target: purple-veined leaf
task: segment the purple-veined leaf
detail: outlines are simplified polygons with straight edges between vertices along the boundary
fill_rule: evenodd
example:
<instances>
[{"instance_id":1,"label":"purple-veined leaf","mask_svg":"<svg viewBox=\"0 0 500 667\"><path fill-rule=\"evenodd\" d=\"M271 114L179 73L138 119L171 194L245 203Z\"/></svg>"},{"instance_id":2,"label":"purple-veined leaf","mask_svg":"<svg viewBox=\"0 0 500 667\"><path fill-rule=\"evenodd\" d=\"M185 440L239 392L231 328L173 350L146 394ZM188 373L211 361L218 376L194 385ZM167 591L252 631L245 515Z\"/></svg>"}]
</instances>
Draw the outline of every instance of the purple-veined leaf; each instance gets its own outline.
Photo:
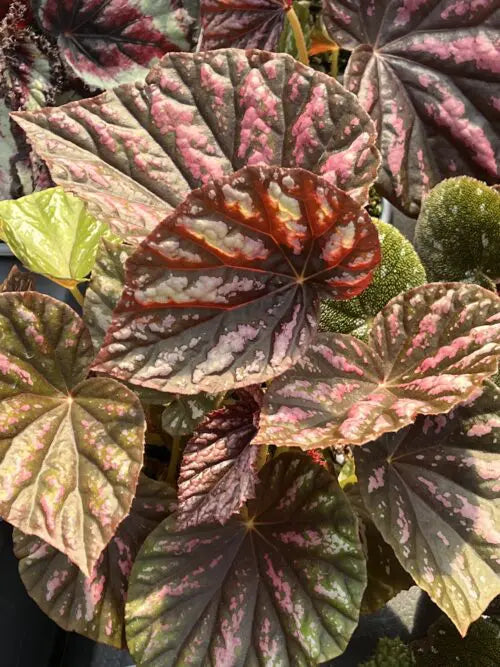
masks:
<instances>
[{"instance_id":1,"label":"purple-veined leaf","mask_svg":"<svg viewBox=\"0 0 500 667\"><path fill-rule=\"evenodd\" d=\"M225 526L213 525L177 530L175 515L163 522L147 539L137 558L132 573L126 610L126 628L128 645L136 661L145 667L163 667L176 664L215 664L219 665L282 664L286 655L291 665L309 665L333 658L343 651L357 623L361 598L365 584L365 564L357 532L356 519L335 478L304 455L281 454L261 469L256 500L248 503L248 519L233 518Z\"/></svg>"},{"instance_id":2,"label":"purple-veined leaf","mask_svg":"<svg viewBox=\"0 0 500 667\"><path fill-rule=\"evenodd\" d=\"M125 646L124 614L128 580L135 558L146 537L175 507L175 490L171 487L141 475L130 513L119 525L117 531L99 558L89 577L85 577L67 557L37 537L26 535L16 529L14 533L14 548L16 556L20 559L20 574L29 594L50 618L67 631L74 631L93 640L121 648Z\"/></svg>"},{"instance_id":3,"label":"purple-veined leaf","mask_svg":"<svg viewBox=\"0 0 500 667\"><path fill-rule=\"evenodd\" d=\"M480 616L495 596L500 594L500 561L499 556L500 534L500 389L491 382L486 382L483 394L472 405L458 408L450 414L430 417L420 416L414 425L359 448L355 448L356 468L363 500L380 532L393 548L402 565L450 618L464 637L470 623Z\"/></svg>"},{"instance_id":4,"label":"purple-veined leaf","mask_svg":"<svg viewBox=\"0 0 500 667\"><path fill-rule=\"evenodd\" d=\"M201 0L200 9L203 30L202 43L202 49L208 50L226 47L245 48L255 48L270 51L276 51L284 25L286 11L292 4L291 0Z\"/></svg>"},{"instance_id":5,"label":"purple-veined leaf","mask_svg":"<svg viewBox=\"0 0 500 667\"><path fill-rule=\"evenodd\" d=\"M145 84L124 85L94 98L71 103L55 108L14 115L38 153L46 162L55 181L87 201L96 218L108 223L116 233L127 238L143 238L174 208L184 200L190 190L212 182L248 165L261 163L304 168L322 175L363 204L367 201L368 188L376 176L379 160L373 124L354 97L330 77L299 64L289 56L255 51L222 50L197 54L169 54L152 71Z\"/></svg>"},{"instance_id":6,"label":"purple-veined leaf","mask_svg":"<svg viewBox=\"0 0 500 667\"><path fill-rule=\"evenodd\" d=\"M28 271L21 271L15 264L9 272L5 280L0 285L0 292L16 292L33 291L35 288L36 275Z\"/></svg>"},{"instance_id":7,"label":"purple-veined leaf","mask_svg":"<svg viewBox=\"0 0 500 667\"><path fill-rule=\"evenodd\" d=\"M474 394L483 381L496 372L500 353L500 299L496 294L478 286L459 283L431 283L411 290L391 300L376 317L367 344L351 336L340 334L321 334L306 354L290 371L273 381L265 397L259 432L253 442L310 448L347 444L361 445L387 432L397 431L413 421L418 414L434 414L445 413Z\"/></svg>"},{"instance_id":8,"label":"purple-veined leaf","mask_svg":"<svg viewBox=\"0 0 500 667\"><path fill-rule=\"evenodd\" d=\"M248 167L227 178L197 190L150 234L128 261L125 287L93 369L138 385L166 392L193 394L203 391L214 393L264 381L285 371L304 353L316 329L319 290L339 299L358 295L369 283L380 256L377 232L368 214L343 192L320 177L301 169L262 167Z\"/></svg>"},{"instance_id":9,"label":"purple-veined leaf","mask_svg":"<svg viewBox=\"0 0 500 667\"><path fill-rule=\"evenodd\" d=\"M36 535L64 553L88 576L122 519L128 514L133 498L143 458L144 418L140 402L133 392L114 380L103 378L85 379L93 355L90 337L81 320L68 306L47 296L32 292L0 294L0 516L25 533Z\"/></svg>"},{"instance_id":10,"label":"purple-veined leaf","mask_svg":"<svg viewBox=\"0 0 500 667\"><path fill-rule=\"evenodd\" d=\"M173 437L191 435L208 413L214 409L219 397L217 394L211 394L201 393L196 395L186 396L178 394L170 397L170 401L165 401L165 409L163 412L161 422L163 430Z\"/></svg>"},{"instance_id":11,"label":"purple-veined leaf","mask_svg":"<svg viewBox=\"0 0 500 667\"><path fill-rule=\"evenodd\" d=\"M76 3L65 0L34 0L34 11L41 26L57 40L61 55L79 77L90 86L98 88L109 88L118 84L136 81L144 77L153 63L167 52L190 49L196 19L188 12L189 2L185 5L178 0L105 0L80 0Z\"/></svg>"},{"instance_id":12,"label":"purple-veined leaf","mask_svg":"<svg viewBox=\"0 0 500 667\"><path fill-rule=\"evenodd\" d=\"M418 215L421 199L430 188L447 176L467 174L489 182L498 180L500 153L498 114L500 106L500 69L498 51L500 9L497 0L462 1L438 0L381 0L366 2L359 0L325 0L324 21L332 37L345 48L354 49L345 74L345 87L358 95L359 101L376 123L383 164L379 177L379 185L383 194L412 217Z\"/></svg>"},{"instance_id":13,"label":"purple-veined leaf","mask_svg":"<svg viewBox=\"0 0 500 667\"><path fill-rule=\"evenodd\" d=\"M259 406L250 395L245 395L240 402L222 408L213 412L203 421L185 447L181 464L178 485L179 510L177 517L179 527L185 528L205 523L226 523L240 508L247 500L255 496L255 487L257 480L257 461L260 449L249 444L257 431Z\"/></svg>"}]
</instances>

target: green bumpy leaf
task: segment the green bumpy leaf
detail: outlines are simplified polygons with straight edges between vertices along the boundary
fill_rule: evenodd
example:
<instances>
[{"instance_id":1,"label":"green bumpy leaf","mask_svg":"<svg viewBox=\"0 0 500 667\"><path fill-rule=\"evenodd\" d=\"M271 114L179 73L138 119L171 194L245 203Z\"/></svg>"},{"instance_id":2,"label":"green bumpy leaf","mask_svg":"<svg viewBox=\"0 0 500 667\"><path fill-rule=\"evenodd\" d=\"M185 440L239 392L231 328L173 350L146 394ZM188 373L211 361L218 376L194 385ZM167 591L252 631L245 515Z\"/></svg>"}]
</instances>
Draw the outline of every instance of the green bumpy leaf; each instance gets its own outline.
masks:
<instances>
[{"instance_id":1,"label":"green bumpy leaf","mask_svg":"<svg viewBox=\"0 0 500 667\"><path fill-rule=\"evenodd\" d=\"M30 270L43 275L65 286L71 287L83 280L90 272L94 264L98 243L102 235L108 232L108 227L94 218L87 210L84 202L58 187L36 192L16 200L0 201L0 234L13 252Z\"/></svg>"},{"instance_id":2,"label":"green bumpy leaf","mask_svg":"<svg viewBox=\"0 0 500 667\"><path fill-rule=\"evenodd\" d=\"M174 509L176 494L174 488L141 475L130 513L119 526L117 531L99 558L89 577L85 577L67 557L37 537L26 535L16 529L14 533L14 548L16 556L20 559L19 567L21 578L29 594L52 620L67 631L74 631L93 640L120 648L125 647L124 613L129 576L136 556L146 537Z\"/></svg>"},{"instance_id":3,"label":"green bumpy leaf","mask_svg":"<svg viewBox=\"0 0 500 667\"><path fill-rule=\"evenodd\" d=\"M361 663L359 667L412 667L416 664L415 659L410 648L402 642L400 638L395 638L381 637L378 642L375 654L369 661Z\"/></svg>"},{"instance_id":4,"label":"green bumpy leaf","mask_svg":"<svg viewBox=\"0 0 500 667\"><path fill-rule=\"evenodd\" d=\"M165 667L188 664L230 665L234 667L257 664L306 666L330 659L343 652L357 622L366 573L355 517L335 478L305 455L286 454L275 458L261 469L256 500L248 502L248 519L233 518L224 526L212 525L177 531L174 516L163 522L146 541L133 567L126 613L128 645L136 661L144 667Z\"/></svg>"},{"instance_id":5,"label":"green bumpy leaf","mask_svg":"<svg viewBox=\"0 0 500 667\"><path fill-rule=\"evenodd\" d=\"M499 556L500 534L500 388L488 381L483 393L472 405L459 407L453 413L431 417L419 417L414 425L354 450L357 472L363 501L384 538L393 548L401 563L417 583L451 619L463 636L471 623L481 615L495 596L500 594L500 561Z\"/></svg>"},{"instance_id":6,"label":"green bumpy leaf","mask_svg":"<svg viewBox=\"0 0 500 667\"><path fill-rule=\"evenodd\" d=\"M0 294L0 516L25 533L36 535L69 557L88 576L101 553L130 509L142 464L145 423L140 402L134 393L116 381L104 378L86 378L93 353L90 337L81 320L71 308L47 296L33 292Z\"/></svg>"},{"instance_id":7,"label":"green bumpy leaf","mask_svg":"<svg viewBox=\"0 0 500 667\"><path fill-rule=\"evenodd\" d=\"M424 284L426 280L425 270L413 246L394 226L376 219L371 219L377 228L381 249L381 263L375 270L371 284L361 295L346 301L325 300L321 303L320 328L326 331L351 334L361 339L366 339L371 328L374 318L391 299L412 288Z\"/></svg>"},{"instance_id":8,"label":"green bumpy leaf","mask_svg":"<svg viewBox=\"0 0 500 667\"><path fill-rule=\"evenodd\" d=\"M489 289L495 289L495 283L500 282L500 192L473 178L463 176L443 181L432 190L426 199L418 220L415 233L415 245L431 280L460 280L477 283Z\"/></svg>"}]
</instances>

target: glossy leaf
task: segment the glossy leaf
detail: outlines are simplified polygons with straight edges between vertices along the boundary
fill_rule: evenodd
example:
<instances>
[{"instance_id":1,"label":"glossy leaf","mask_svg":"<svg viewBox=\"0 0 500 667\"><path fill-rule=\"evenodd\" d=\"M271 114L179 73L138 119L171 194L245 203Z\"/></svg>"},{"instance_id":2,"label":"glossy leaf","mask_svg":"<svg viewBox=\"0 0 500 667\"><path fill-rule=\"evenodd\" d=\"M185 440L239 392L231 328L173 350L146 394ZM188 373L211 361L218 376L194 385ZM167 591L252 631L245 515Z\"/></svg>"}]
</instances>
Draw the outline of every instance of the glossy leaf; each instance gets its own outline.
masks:
<instances>
[{"instance_id":1,"label":"glossy leaf","mask_svg":"<svg viewBox=\"0 0 500 667\"><path fill-rule=\"evenodd\" d=\"M14 530L14 551L20 562L19 566L21 578L31 596L45 613L61 627L68 631L74 631L93 640L121 648L125 646L124 614L128 580L135 558L142 544L151 531L173 510L175 502L175 490L165 484L157 482L141 475L130 513L119 526L117 531L100 557L87 579L68 558L39 538L27 535L18 530Z\"/></svg>"},{"instance_id":2,"label":"glossy leaf","mask_svg":"<svg viewBox=\"0 0 500 667\"><path fill-rule=\"evenodd\" d=\"M200 10L203 29L202 50L208 50L229 47L245 49L252 48L275 51L277 47L284 25L286 11L291 4L291 0L201 0Z\"/></svg>"},{"instance_id":3,"label":"glossy leaf","mask_svg":"<svg viewBox=\"0 0 500 667\"><path fill-rule=\"evenodd\" d=\"M291 665L309 665L330 659L342 652L357 622L359 605L365 582L365 566L358 538L355 518L336 480L325 470L302 455L282 454L261 469L257 499L249 503L247 520L234 518L224 526L213 525L181 530L176 529L175 516L164 521L146 541L133 568L126 612L128 645L136 662L145 667L166 667L177 664L215 664L219 665L280 664L286 655Z\"/></svg>"},{"instance_id":4,"label":"glossy leaf","mask_svg":"<svg viewBox=\"0 0 500 667\"><path fill-rule=\"evenodd\" d=\"M376 176L378 161L373 125L354 97L330 77L303 66L287 55L250 51L222 50L195 54L169 54L152 71L145 84L123 86L94 98L32 113L15 114L15 120L23 127L36 150L47 163L55 181L88 202L93 213L126 239L143 237L188 195L190 190L225 176L242 167L259 163L301 167L323 175L362 203L366 201L369 186Z\"/></svg>"},{"instance_id":5,"label":"glossy leaf","mask_svg":"<svg viewBox=\"0 0 500 667\"><path fill-rule=\"evenodd\" d=\"M144 418L140 402L132 392L114 380L99 378L85 379L93 353L89 335L80 319L68 306L47 296L32 292L0 294L0 516L25 533L36 535L67 555L88 576L121 521L128 513L132 502L143 457Z\"/></svg>"},{"instance_id":6,"label":"glossy leaf","mask_svg":"<svg viewBox=\"0 0 500 667\"><path fill-rule=\"evenodd\" d=\"M430 188L447 176L466 174L491 182L497 181L499 176L500 139L497 121L500 96L500 82L498 60L498 4L496 0L463 1L437 0L379 0L372 2L357 0L325 0L324 20L331 35L343 48L354 49L345 74L345 86L357 95L362 106L376 122L383 163L379 176L379 185L384 195L411 216L417 216L422 198Z\"/></svg>"},{"instance_id":7,"label":"glossy leaf","mask_svg":"<svg viewBox=\"0 0 500 667\"><path fill-rule=\"evenodd\" d=\"M33 291L35 284L35 275L29 272L21 271L15 264L10 270L6 278L0 285L0 292L14 292Z\"/></svg>"},{"instance_id":8,"label":"glossy leaf","mask_svg":"<svg viewBox=\"0 0 500 667\"><path fill-rule=\"evenodd\" d=\"M177 395L171 398L162 414L162 426L163 430L173 437L191 435L201 421L205 418L206 414L213 410L218 399L218 395L213 395L202 393L192 396L187 396Z\"/></svg>"},{"instance_id":9,"label":"glossy leaf","mask_svg":"<svg viewBox=\"0 0 500 667\"><path fill-rule=\"evenodd\" d=\"M265 381L289 368L305 351L316 328L319 290L339 299L357 295L371 282L372 272L379 260L378 235L367 213L342 191L306 170L250 167L193 193L156 228L128 261L125 289L113 315L112 324L94 364L93 370L161 391L193 394L202 391L213 393Z\"/></svg>"},{"instance_id":10,"label":"glossy leaf","mask_svg":"<svg viewBox=\"0 0 500 667\"><path fill-rule=\"evenodd\" d=\"M479 399L469 406L458 408L454 413L432 417L420 417L414 425L355 450L356 467L363 500L380 532L393 548L401 563L417 583L451 619L464 637L470 624L480 616L494 597L500 593L500 563L498 557L500 538L499 480L500 472L500 389L490 381Z\"/></svg>"},{"instance_id":11,"label":"glossy leaf","mask_svg":"<svg viewBox=\"0 0 500 667\"><path fill-rule=\"evenodd\" d=\"M179 503L178 526L185 528L205 523L226 523L241 507L250 498L254 497L257 478L257 460L260 449L249 445L257 431L259 407L249 396L242 401L211 413L201 424L185 447L179 475L178 490Z\"/></svg>"},{"instance_id":12,"label":"glossy leaf","mask_svg":"<svg viewBox=\"0 0 500 667\"><path fill-rule=\"evenodd\" d=\"M107 226L94 218L86 209L84 202L60 188L52 188L15 200L0 202L0 233L15 255L32 271L42 274L66 286L74 286L89 274L93 266L100 237L108 231Z\"/></svg>"},{"instance_id":13,"label":"glossy leaf","mask_svg":"<svg viewBox=\"0 0 500 667\"><path fill-rule=\"evenodd\" d=\"M66 62L85 83L95 88L109 88L121 83L132 82L143 78L154 61L170 51L190 50L194 19L187 9L190 5L174 0L164 0L159 3L154 0L109 0L102 2L91 0L80 0L77 4L63 0L34 0L34 9L37 18L44 30L57 39L60 51Z\"/></svg>"},{"instance_id":14,"label":"glossy leaf","mask_svg":"<svg viewBox=\"0 0 500 667\"><path fill-rule=\"evenodd\" d=\"M266 395L258 434L253 443L272 443L282 446L299 446L305 449L346 444L361 445L387 432L396 431L413 422L418 414L437 414L450 411L454 406L472 396L485 379L496 372L500 350L500 299L495 294L478 286L458 283L435 283L418 287L395 298L376 316L367 345L351 336L339 334L322 334L311 346L307 354L289 371L274 381Z\"/></svg>"}]
</instances>

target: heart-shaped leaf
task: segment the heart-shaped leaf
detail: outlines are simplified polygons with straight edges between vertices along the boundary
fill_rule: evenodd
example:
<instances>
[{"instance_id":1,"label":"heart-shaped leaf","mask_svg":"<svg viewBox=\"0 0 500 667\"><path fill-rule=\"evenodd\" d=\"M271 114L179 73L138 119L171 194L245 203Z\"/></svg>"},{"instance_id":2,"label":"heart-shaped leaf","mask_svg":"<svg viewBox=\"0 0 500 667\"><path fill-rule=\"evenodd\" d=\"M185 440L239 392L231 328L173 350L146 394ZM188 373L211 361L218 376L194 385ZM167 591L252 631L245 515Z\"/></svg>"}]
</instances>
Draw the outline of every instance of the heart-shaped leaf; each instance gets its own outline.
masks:
<instances>
[{"instance_id":1,"label":"heart-shaped leaf","mask_svg":"<svg viewBox=\"0 0 500 667\"><path fill-rule=\"evenodd\" d=\"M458 408L455 413L433 417L419 417L414 425L355 450L356 468L364 503L385 540L392 546L402 565L450 618L464 637L470 623L480 616L494 597L500 594L500 562L498 556L500 541L500 444L500 389L489 381L482 395L471 406Z\"/></svg>"},{"instance_id":2,"label":"heart-shaped leaf","mask_svg":"<svg viewBox=\"0 0 500 667\"><path fill-rule=\"evenodd\" d=\"M109 231L106 225L96 220L87 210L83 201L60 188L54 188L30 194L20 199L0 202L0 234L13 252L30 270L44 275L65 286L72 287L84 279L92 270L100 237Z\"/></svg>"},{"instance_id":3,"label":"heart-shaped leaf","mask_svg":"<svg viewBox=\"0 0 500 667\"><path fill-rule=\"evenodd\" d=\"M168 402L162 415L162 429L173 437L191 435L198 425L211 410L213 410L218 399L218 395L210 395L205 393L201 393L193 396L176 395Z\"/></svg>"},{"instance_id":4,"label":"heart-shaped leaf","mask_svg":"<svg viewBox=\"0 0 500 667\"><path fill-rule=\"evenodd\" d=\"M126 286L93 369L159 391L189 394L205 391L214 393L241 386L260 383L286 370L304 353L316 328L319 289L339 299L357 295L366 287L379 260L378 235L367 213L342 191L306 170L250 166L231 176L196 191L152 232L128 261Z\"/></svg>"},{"instance_id":5,"label":"heart-shaped leaf","mask_svg":"<svg viewBox=\"0 0 500 667\"><path fill-rule=\"evenodd\" d=\"M67 631L74 631L93 640L121 648L125 646L124 614L128 580L135 558L146 537L173 510L175 502L175 490L168 485L154 481L141 475L130 513L119 526L117 531L99 558L90 576L86 578L68 558L39 538L27 535L18 530L14 530L14 551L20 561L19 568L21 577L30 595L50 618Z\"/></svg>"},{"instance_id":6,"label":"heart-shaped leaf","mask_svg":"<svg viewBox=\"0 0 500 667\"><path fill-rule=\"evenodd\" d=\"M261 469L257 500L249 502L247 519L233 519L225 526L206 526L177 531L174 516L163 522L146 541L133 567L126 613L128 645L136 661L145 667L165 667L178 664L215 664L219 665L282 664L285 655L292 665L309 665L333 658L343 651L357 623L360 602L365 583L365 565L358 537L355 517L337 482L326 470L303 455L281 454Z\"/></svg>"},{"instance_id":7,"label":"heart-shaped leaf","mask_svg":"<svg viewBox=\"0 0 500 667\"><path fill-rule=\"evenodd\" d=\"M478 286L458 283L436 283L418 287L395 298L376 316L367 345L351 336L339 334L322 334L311 346L307 354L288 372L275 380L266 394L255 444L273 443L282 446L299 446L305 449L346 444L361 445L384 433L398 430L412 422L418 414L437 414L449 411L456 405L473 395L484 379L496 373L500 351L500 300L495 294Z\"/></svg>"},{"instance_id":8,"label":"heart-shaped leaf","mask_svg":"<svg viewBox=\"0 0 500 667\"><path fill-rule=\"evenodd\" d=\"M291 4L291 0L201 0L200 9L203 29L202 48L208 50L227 47L263 49L269 51L276 51L284 25L285 13Z\"/></svg>"},{"instance_id":9,"label":"heart-shaped leaf","mask_svg":"<svg viewBox=\"0 0 500 667\"><path fill-rule=\"evenodd\" d=\"M500 85L498 62L498 3L494 0L475 2L451 2L447 0L379 0L372 2L357 0L325 0L324 21L333 38L345 48L354 49L345 74L346 87L358 95L359 101L377 124L379 145L383 155L383 166L379 175L379 185L383 194L412 217L418 215L422 196L434 185L447 176L468 174L493 183L498 180L500 139L497 124Z\"/></svg>"},{"instance_id":10,"label":"heart-shaped leaf","mask_svg":"<svg viewBox=\"0 0 500 667\"><path fill-rule=\"evenodd\" d=\"M145 76L152 63L169 51L186 50L190 48L195 19L188 11L191 4L194 11L194 3L183 3L176 0L163 0L157 3L146 0L110 0L99 2L92 0L80 0L76 3L65 0L33 0L35 14L42 27L57 40L61 54L77 75L90 86L98 88L109 88L121 83L132 82Z\"/></svg>"},{"instance_id":11,"label":"heart-shaped leaf","mask_svg":"<svg viewBox=\"0 0 500 667\"><path fill-rule=\"evenodd\" d=\"M226 523L248 499L254 497L257 474L257 461L260 449L249 445L257 430L260 406L247 394L242 401L213 412L204 420L185 447L179 475L178 490L179 505L178 524L182 529L204 523Z\"/></svg>"},{"instance_id":12,"label":"heart-shaped leaf","mask_svg":"<svg viewBox=\"0 0 500 667\"><path fill-rule=\"evenodd\" d=\"M261 163L304 168L322 175L364 204L378 168L374 126L355 98L330 77L299 64L287 55L252 51L222 50L197 54L169 54L151 72L146 83L120 87L97 97L31 113L15 114L15 120L23 127L36 150L47 163L55 181L88 202L93 213L124 237L143 237L195 188L229 174L246 165Z\"/></svg>"},{"instance_id":13,"label":"heart-shaped leaf","mask_svg":"<svg viewBox=\"0 0 500 667\"><path fill-rule=\"evenodd\" d=\"M432 280L464 280L478 283L491 289L495 289L495 284L500 281L500 192L474 179L467 177L451 178L436 186L425 200L415 231L415 244L429 275Z\"/></svg>"},{"instance_id":14,"label":"heart-shaped leaf","mask_svg":"<svg viewBox=\"0 0 500 667\"><path fill-rule=\"evenodd\" d=\"M90 337L81 320L68 306L47 296L32 292L0 294L0 515L23 532L36 535L68 556L85 574L89 574L121 521L128 513L132 502L143 458L144 417L140 403L134 393L116 381L103 378L85 379L92 354Z\"/></svg>"},{"instance_id":15,"label":"heart-shaped leaf","mask_svg":"<svg viewBox=\"0 0 500 667\"><path fill-rule=\"evenodd\" d=\"M12 267L4 281L0 285L0 292L12 292L33 291L35 283L35 275L29 272L22 271L15 265Z\"/></svg>"}]
</instances>

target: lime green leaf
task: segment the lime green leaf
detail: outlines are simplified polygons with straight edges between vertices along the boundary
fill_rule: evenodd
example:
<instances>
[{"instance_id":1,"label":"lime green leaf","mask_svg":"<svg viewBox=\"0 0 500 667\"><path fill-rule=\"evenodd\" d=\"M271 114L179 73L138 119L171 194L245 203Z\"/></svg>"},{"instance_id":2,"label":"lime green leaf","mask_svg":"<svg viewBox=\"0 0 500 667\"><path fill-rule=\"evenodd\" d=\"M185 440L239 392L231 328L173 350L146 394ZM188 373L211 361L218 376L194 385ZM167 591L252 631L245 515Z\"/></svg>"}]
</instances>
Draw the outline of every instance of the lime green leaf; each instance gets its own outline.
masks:
<instances>
[{"instance_id":1,"label":"lime green leaf","mask_svg":"<svg viewBox=\"0 0 500 667\"><path fill-rule=\"evenodd\" d=\"M383 637L379 640L375 654L368 662L361 663L360 667L411 667L416 664L411 649L398 638L391 639L387 637Z\"/></svg>"},{"instance_id":2,"label":"lime green leaf","mask_svg":"<svg viewBox=\"0 0 500 667\"><path fill-rule=\"evenodd\" d=\"M107 225L96 220L86 209L84 202L58 187L36 192L16 200L0 201L0 222L2 237L14 253L30 270L43 275L67 287L73 287L89 274L93 267L100 237L108 231Z\"/></svg>"}]
</instances>

